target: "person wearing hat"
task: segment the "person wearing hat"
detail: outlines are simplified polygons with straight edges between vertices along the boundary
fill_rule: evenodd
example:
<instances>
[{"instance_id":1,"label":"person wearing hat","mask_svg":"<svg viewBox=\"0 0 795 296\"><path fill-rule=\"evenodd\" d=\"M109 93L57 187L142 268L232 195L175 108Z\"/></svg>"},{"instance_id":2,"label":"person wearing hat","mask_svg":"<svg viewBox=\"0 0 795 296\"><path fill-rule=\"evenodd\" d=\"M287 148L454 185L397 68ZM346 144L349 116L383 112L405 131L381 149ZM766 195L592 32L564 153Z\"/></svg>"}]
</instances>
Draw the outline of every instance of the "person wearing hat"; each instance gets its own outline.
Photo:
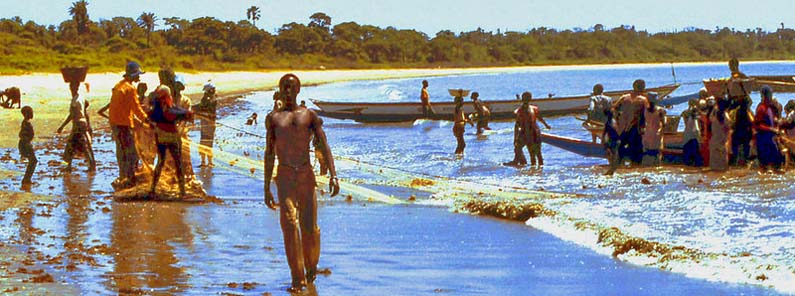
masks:
<instances>
[{"instance_id":1,"label":"person wearing hat","mask_svg":"<svg viewBox=\"0 0 795 296\"><path fill-rule=\"evenodd\" d=\"M135 171L137 167L138 157L135 147L135 140L133 135L132 128L137 124L145 124L147 116L140 104L136 87L132 84L140 81L140 75L144 74L140 65L136 62L132 61L127 64L122 80L117 83L112 90L112 94L108 108L108 115L109 121L112 131L113 138L116 142L116 155L119 168L119 177L114 183L114 187L125 188L131 187L135 185Z\"/></svg>"},{"instance_id":2,"label":"person wearing hat","mask_svg":"<svg viewBox=\"0 0 795 296\"><path fill-rule=\"evenodd\" d=\"M537 107L530 104L533 95L529 92L524 92L520 97L517 93L516 97L521 100L522 105L514 111L516 118L514 129L514 160L502 164L512 166L523 166L528 163L522 151L526 146L531 160L531 165L535 165L544 166L543 157L541 153L541 132L537 121L541 121L548 130L550 127L544 119L539 116L539 112Z\"/></svg>"},{"instance_id":3,"label":"person wearing hat","mask_svg":"<svg viewBox=\"0 0 795 296\"><path fill-rule=\"evenodd\" d=\"M642 135L642 141L644 152L642 161L643 165L657 166L660 164L662 155L661 151L663 148L663 128L666 122L666 113L665 109L658 105L658 94L654 92L649 92L647 95L647 105L644 109L644 131Z\"/></svg>"},{"instance_id":4,"label":"person wearing hat","mask_svg":"<svg viewBox=\"0 0 795 296\"><path fill-rule=\"evenodd\" d=\"M774 169L779 170L782 162L782 156L776 141L776 137L780 132L777 125L775 111L775 107L773 104L773 89L769 86L765 85L760 89L760 94L762 99L761 103L757 106L754 124L754 128L756 131L756 143L758 159L759 159L760 171L765 172Z\"/></svg>"},{"instance_id":5,"label":"person wearing hat","mask_svg":"<svg viewBox=\"0 0 795 296\"><path fill-rule=\"evenodd\" d=\"M612 98L603 94L604 88L602 84L596 84L593 88L593 92L590 99L587 116L587 122L582 123L587 126L588 122L598 124L603 124L607 121L605 110L610 108L612 102ZM597 134L592 134L592 142L595 143L597 138Z\"/></svg>"},{"instance_id":6,"label":"person wearing hat","mask_svg":"<svg viewBox=\"0 0 795 296\"><path fill-rule=\"evenodd\" d=\"M313 134L318 140L317 149L323 150L329 171L329 189L332 197L339 193L339 182L336 176L334 161L325 133L322 127L323 121L312 109L300 107L295 99L300 91L300 80L293 74L286 74L279 81L280 92L284 97L285 106L283 110L269 113L266 118L266 135L264 183L264 201L269 208L275 210L278 205L280 212L280 223L284 238L285 252L292 279L290 292L300 292L317 277L317 266L320 255L320 230L317 224L317 212L316 181L309 154L309 147ZM276 203L270 188L275 162L278 156L278 178L276 178L279 203Z\"/></svg>"},{"instance_id":7,"label":"person wearing hat","mask_svg":"<svg viewBox=\"0 0 795 296\"><path fill-rule=\"evenodd\" d=\"M643 154L643 146L641 136L641 127L644 123L642 119L643 113L648 101L645 95L645 81L641 79L633 81L633 91L620 97L613 105L613 113L617 115L617 129L620 135L619 151L620 159L629 158L633 163L637 164L641 163Z\"/></svg>"},{"instance_id":8,"label":"person wearing hat","mask_svg":"<svg viewBox=\"0 0 795 296\"><path fill-rule=\"evenodd\" d=\"M455 152L456 155L463 155L464 151L466 145L463 137L465 130L465 126L467 122L471 122L465 115L463 109L464 98L460 96L455 96L454 101L455 105L453 117L453 126L452 130L457 142L457 146Z\"/></svg>"},{"instance_id":9,"label":"person wearing hat","mask_svg":"<svg viewBox=\"0 0 795 296\"><path fill-rule=\"evenodd\" d=\"M200 120L200 141L199 152L201 160L200 167L213 167L213 148L216 125L216 111L217 107L216 88L212 82L208 81L208 83L204 85L203 90L204 94L198 106L197 115Z\"/></svg>"},{"instance_id":10,"label":"person wearing hat","mask_svg":"<svg viewBox=\"0 0 795 296\"><path fill-rule=\"evenodd\" d=\"M186 179L189 182L193 180L194 176L190 154L190 141L188 134L192 121L188 120L183 120L178 123L178 128L181 139L182 149L181 153L182 169ZM184 110L192 113L192 102L190 98L182 93L186 88L184 78L182 75L175 75L174 80L174 88L172 91L174 94L175 105Z\"/></svg>"},{"instance_id":11,"label":"person wearing hat","mask_svg":"<svg viewBox=\"0 0 795 296\"><path fill-rule=\"evenodd\" d=\"M699 167L703 165L703 161L700 156L699 149L701 137L701 133L698 120L699 116L698 99L691 99L688 103L688 108L681 113L681 117L684 121L685 127L683 134L683 143L684 163L687 165ZM707 90L703 87L700 92L702 92L706 95Z\"/></svg>"}]
</instances>

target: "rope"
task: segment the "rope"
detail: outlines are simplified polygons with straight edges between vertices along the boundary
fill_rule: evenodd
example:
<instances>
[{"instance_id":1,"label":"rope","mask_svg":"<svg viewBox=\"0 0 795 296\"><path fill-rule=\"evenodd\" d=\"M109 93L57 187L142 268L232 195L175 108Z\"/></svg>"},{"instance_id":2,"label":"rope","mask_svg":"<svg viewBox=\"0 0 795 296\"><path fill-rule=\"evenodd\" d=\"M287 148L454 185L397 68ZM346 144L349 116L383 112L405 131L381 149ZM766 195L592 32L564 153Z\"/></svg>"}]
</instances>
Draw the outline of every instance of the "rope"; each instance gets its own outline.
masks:
<instances>
[{"instance_id":1,"label":"rope","mask_svg":"<svg viewBox=\"0 0 795 296\"><path fill-rule=\"evenodd\" d=\"M498 185L461 180L455 178L412 171L398 167L394 167L386 165L369 162L349 157L335 155L333 159L338 160L345 161L352 163L374 167L371 171L379 173L381 169L386 169L402 173L410 177L417 176L428 179L436 179L461 183L468 183L473 185L488 186L495 186L521 191L533 191L523 187ZM251 133L235 127L215 122L224 127L243 132L259 138L264 138L266 137L255 133ZM544 191L548 193L557 193L550 191ZM311 148L309 152L314 152ZM561 193L564 194L571 194L569 193Z\"/></svg>"}]
</instances>

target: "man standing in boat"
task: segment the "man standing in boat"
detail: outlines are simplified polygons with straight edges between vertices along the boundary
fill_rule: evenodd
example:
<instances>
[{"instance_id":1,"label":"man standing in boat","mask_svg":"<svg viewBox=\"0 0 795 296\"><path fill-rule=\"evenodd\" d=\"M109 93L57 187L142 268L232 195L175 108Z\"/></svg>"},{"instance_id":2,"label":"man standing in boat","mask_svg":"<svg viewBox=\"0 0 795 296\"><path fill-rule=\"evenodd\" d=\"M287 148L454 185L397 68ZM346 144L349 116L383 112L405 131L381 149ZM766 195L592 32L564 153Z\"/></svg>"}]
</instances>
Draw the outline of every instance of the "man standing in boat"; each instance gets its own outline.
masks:
<instances>
[{"instance_id":1,"label":"man standing in boat","mask_svg":"<svg viewBox=\"0 0 795 296\"><path fill-rule=\"evenodd\" d=\"M610 97L603 94L604 88L602 84L596 84L593 88L593 93L590 100L588 111L587 121L582 124L585 125L600 125L606 122L607 118L605 114L607 114L605 111L611 107L612 100ZM592 134L592 142L596 143L597 134Z\"/></svg>"},{"instance_id":2,"label":"man standing in boat","mask_svg":"<svg viewBox=\"0 0 795 296\"><path fill-rule=\"evenodd\" d=\"M430 103L430 96L428 90L428 88L429 84L427 80L423 80L422 83L422 88L420 97L422 105L423 113L423 117L427 118L434 115L435 114Z\"/></svg>"},{"instance_id":3,"label":"man standing in boat","mask_svg":"<svg viewBox=\"0 0 795 296\"><path fill-rule=\"evenodd\" d=\"M614 112L618 117L618 131L620 135L619 151L620 159L627 157L635 164L641 163L643 151L643 148L640 131L643 124L643 113L648 100L645 95L645 80L639 79L633 82L633 91L620 97L613 105Z\"/></svg>"},{"instance_id":4,"label":"man standing in boat","mask_svg":"<svg viewBox=\"0 0 795 296\"><path fill-rule=\"evenodd\" d=\"M291 292L299 292L308 284L315 280L320 252L320 230L317 225L317 211L316 182L309 155L309 146L313 133L319 142L315 149L322 149L330 173L329 188L332 197L340 191L332 155L322 125L322 119L312 110L298 106L295 99L300 91L300 80L294 74L286 74L280 79L279 86L285 104L283 110L270 112L266 118L267 133L266 142L264 184L264 199L267 206L275 210L277 205L270 190L270 185L276 157L279 161L278 170L277 189L279 198L280 222L283 233L286 255L292 278Z\"/></svg>"},{"instance_id":5,"label":"man standing in boat","mask_svg":"<svg viewBox=\"0 0 795 296\"><path fill-rule=\"evenodd\" d=\"M750 92L752 89L752 80L745 74L739 70L739 62L737 58L733 58L728 62L731 73L731 75L727 83L726 88L730 102L730 110L736 110L741 104L751 101ZM717 94L712 94L718 97L722 95Z\"/></svg>"}]
</instances>

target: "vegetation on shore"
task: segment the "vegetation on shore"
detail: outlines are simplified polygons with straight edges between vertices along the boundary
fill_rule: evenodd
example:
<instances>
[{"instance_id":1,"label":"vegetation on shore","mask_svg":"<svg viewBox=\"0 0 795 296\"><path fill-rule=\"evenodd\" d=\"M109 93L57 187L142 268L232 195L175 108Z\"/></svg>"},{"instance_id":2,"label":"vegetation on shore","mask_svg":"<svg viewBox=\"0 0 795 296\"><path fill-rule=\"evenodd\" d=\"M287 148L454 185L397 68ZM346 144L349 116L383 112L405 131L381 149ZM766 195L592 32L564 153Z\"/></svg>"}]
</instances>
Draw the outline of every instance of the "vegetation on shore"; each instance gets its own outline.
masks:
<instances>
[{"instance_id":1,"label":"vegetation on shore","mask_svg":"<svg viewBox=\"0 0 795 296\"><path fill-rule=\"evenodd\" d=\"M717 61L736 57L746 60L795 60L795 30L782 27L773 33L761 29L740 31L728 28L703 29L686 28L678 32L651 33L637 30L632 26L621 26L610 29L598 24L588 29L559 30L541 27L522 32L491 32L480 29L468 32L441 31L432 36L413 30L379 27L348 22L333 25L331 17L321 12L311 15L307 24L295 23L285 24L274 34L254 26L263 14L255 5L245 11L247 19L235 22L206 17L189 20L173 17L164 17L160 26L158 16L144 11L138 19L122 17L92 21L89 15L89 2L81 0L74 3L68 10L69 19L56 26L41 25L17 17L0 19L0 39L3 57L0 61L0 73L15 74L38 71L55 72L62 66L87 65L94 71L119 71L127 60L139 60L145 68L172 67L181 71L196 71L341 68L345 69L510 66L565 64L588 64Z\"/></svg>"}]
</instances>

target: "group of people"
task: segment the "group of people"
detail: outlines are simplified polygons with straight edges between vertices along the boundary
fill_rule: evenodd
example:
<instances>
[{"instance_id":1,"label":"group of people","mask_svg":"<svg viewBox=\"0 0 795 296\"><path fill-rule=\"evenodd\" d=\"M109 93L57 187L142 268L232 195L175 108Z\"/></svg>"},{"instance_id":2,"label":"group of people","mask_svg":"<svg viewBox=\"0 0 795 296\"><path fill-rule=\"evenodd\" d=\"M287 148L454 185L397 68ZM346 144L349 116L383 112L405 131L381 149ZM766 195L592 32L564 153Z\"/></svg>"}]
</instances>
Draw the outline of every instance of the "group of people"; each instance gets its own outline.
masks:
<instances>
[{"instance_id":1,"label":"group of people","mask_svg":"<svg viewBox=\"0 0 795 296\"><path fill-rule=\"evenodd\" d=\"M116 144L116 156L120 175L113 183L114 188L119 189L129 188L146 179L135 176L140 164L146 173L151 173L151 183L149 195L154 197L161 174L166 166L169 172L173 170L178 183L180 197L184 197L186 193L185 184L194 180L190 157L190 147L187 134L193 120L192 101L182 93L186 89L184 80L169 69L159 70L160 85L147 96L147 84L138 83L143 72L139 64L135 62L128 62L123 79L114 86L109 103L97 111L99 115L108 119L113 139ZM73 158L81 153L87 159L89 172L95 172L97 165L92 146L92 127L88 109L90 105L87 95L89 84L76 81L71 81L69 85L71 96L68 115L56 132L60 134L68 124L72 124L71 132L67 138L63 158L67 170L71 170ZM212 145L214 134L216 99L215 88L211 82L204 87L204 95L197 107L202 129L200 152L203 166L206 158L212 166ZM19 151L21 156L29 159L26 175L23 179L23 185L31 183L31 176L37 162L31 143L34 132L30 121L33 117L33 110L29 105L21 108L24 119L20 133ZM166 152L171 155L173 162L166 162ZM152 168L156 157L157 164Z\"/></svg>"},{"instance_id":2,"label":"group of people","mask_svg":"<svg viewBox=\"0 0 795 296\"><path fill-rule=\"evenodd\" d=\"M300 291L315 280L320 252L320 230L317 225L317 205L315 177L309 157L309 145L314 146L317 157L321 157L322 172L329 174L329 191L333 197L340 191L332 154L322 127L322 120L315 112L295 102L300 89L300 80L294 74L286 74L279 82L280 90L274 97L277 101L274 110L267 115L265 124L267 129L265 159L264 201L270 209L280 208L280 223L283 231L286 254L292 277L291 291ZM109 104L97 111L108 119L116 146L119 176L112 184L118 190L134 186L139 181L135 175L140 161L145 169L154 159L146 159L153 141L157 151L157 164L153 172L150 194L154 194L161 173L166 165L166 151L173 160L170 164L176 172L181 197L185 195L185 179L192 176L188 149L182 141L187 139L188 124L194 119L191 108L195 107L197 116L202 120L200 153L205 166L205 157L212 166L212 144L215 125L217 103L215 86L211 83L205 85L203 98L199 104L191 107L190 100L181 93L185 88L184 81L168 68L159 72L161 84L147 96L146 83L139 83L143 71L137 62L129 62L122 79L114 86ZM85 155L89 163L89 173L96 169L91 143L92 130L88 113L89 102L80 82L71 82L70 87L72 97L67 118L58 129L59 134L70 121L73 129L67 139L67 146L63 157L67 164L66 169L71 169L71 160L79 151ZM34 138L33 109L25 105L21 110L23 118L19 134L19 154L29 160L22 186L30 185L33 172L38 162L31 142ZM279 202L275 201L270 187L277 155L278 167L277 187ZM251 118L252 124L256 124L256 115Z\"/></svg>"},{"instance_id":3,"label":"group of people","mask_svg":"<svg viewBox=\"0 0 795 296\"><path fill-rule=\"evenodd\" d=\"M784 149L791 152L792 142L791 137L795 135L795 100L790 100L784 108L773 96L773 90L768 86L763 86L760 91L761 100L754 113L751 109L752 102L750 96L744 95L712 96L705 88L699 92L699 99L690 101L688 109L681 113L685 121L684 146L685 164L696 166L708 165L713 171L725 171L732 165L745 166L755 158L758 162L760 171L781 171L785 158Z\"/></svg>"},{"instance_id":4,"label":"group of people","mask_svg":"<svg viewBox=\"0 0 795 296\"><path fill-rule=\"evenodd\" d=\"M794 151L795 143L790 137L795 135L795 101L791 101L783 108L774 97L772 88L765 86L760 89L761 100L755 112L751 112L752 100L750 96L751 86L748 77L739 71L737 59L733 59L729 64L732 74L724 89L710 91L704 88L699 91L699 98L690 100L688 108L680 114L686 127L682 135L683 160L685 164L698 167L707 166L713 171L725 171L732 165L746 166L753 158L757 159L761 171L780 171L785 159L783 151ZM595 85L588 112L588 121L603 124L604 129L601 135L611 167L605 174L610 175L628 159L634 164L657 165L661 162L667 118L665 109L660 106L656 93L645 91L645 82L637 79L633 84L633 91L612 102L610 97L603 95L603 86Z\"/></svg>"},{"instance_id":5,"label":"group of people","mask_svg":"<svg viewBox=\"0 0 795 296\"><path fill-rule=\"evenodd\" d=\"M523 151L526 147L530 158L530 164L534 166L544 166L541 150L541 132L538 123L541 122L547 129L551 128L541 116L537 106L531 105L532 96L531 92L525 92L520 96L516 95L517 100L522 102L521 106L514 110L515 121L514 130L514 159L503 164L507 166L515 166L520 167L528 165ZM459 156L463 155L466 144L464 137L465 128L467 123L476 128L476 135L481 135L487 130L491 130L489 123L491 116L490 108L480 99L478 92L472 92L470 96L474 112L468 115L464 111L464 102L463 94L455 95L454 100L453 124L452 131L457 143L454 153ZM423 79L420 98L422 103L424 116L429 117L435 114L429 102L428 81Z\"/></svg>"}]
</instances>

